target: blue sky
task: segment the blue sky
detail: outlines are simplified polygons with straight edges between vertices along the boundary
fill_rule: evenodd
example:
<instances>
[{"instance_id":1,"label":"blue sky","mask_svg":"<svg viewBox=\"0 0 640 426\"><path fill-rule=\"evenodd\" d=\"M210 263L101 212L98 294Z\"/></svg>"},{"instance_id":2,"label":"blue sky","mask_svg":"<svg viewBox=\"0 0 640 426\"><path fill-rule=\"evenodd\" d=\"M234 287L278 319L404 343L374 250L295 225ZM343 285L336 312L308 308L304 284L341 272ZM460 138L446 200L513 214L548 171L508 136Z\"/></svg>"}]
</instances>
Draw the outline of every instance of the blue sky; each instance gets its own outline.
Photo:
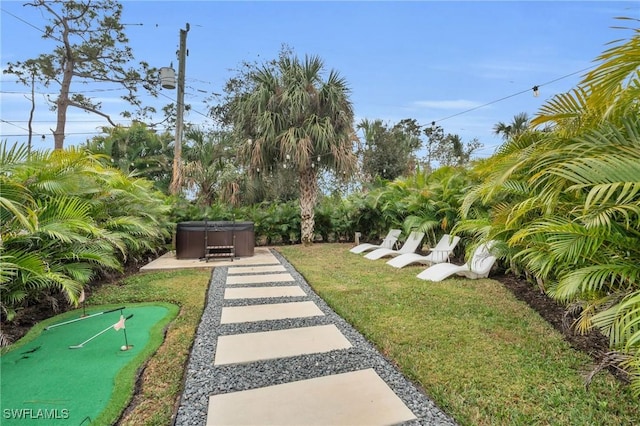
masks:
<instances>
[{"instance_id":1,"label":"blue sky","mask_svg":"<svg viewBox=\"0 0 640 426\"><path fill-rule=\"evenodd\" d=\"M476 137L484 146L476 156L489 157L501 141L491 130L498 121L509 122L517 113L526 112L531 116L554 95L574 88L584 73L580 71L593 66L609 41L629 37L631 32L610 27L628 24L613 18L620 16L640 19L640 1L586 1L487 2L433 1L392 2L338 1L274 2L168 1L123 1L124 11L122 22L129 24L126 29L136 60L143 60L155 67L168 66L172 61L176 71L180 29L190 24L187 42L189 53L186 63L186 101L193 107L184 120L207 126L205 99L208 93L221 92L224 83L241 61L263 61L275 58L284 42L300 56L317 55L323 59L327 70L336 69L349 83L357 121L380 119L392 125L403 118L414 118L423 126L435 121L448 133L459 134L465 143ZM1 66L51 51L51 44L43 40L39 31L45 23L39 11L20 2L2 0L1 5ZM25 141L30 102L23 96L28 88L16 84L13 76L2 75L0 94L0 140ZM92 136L106 123L104 119L76 110L69 110L67 144L79 143ZM34 147L48 149L54 147L50 129L55 127L55 116L42 101L44 94L37 97ZM116 90L94 91L105 86L75 87L72 91L82 91L102 101L106 112L114 115L115 122L128 123L117 115L124 108ZM175 91L163 90L159 99L145 98L146 103L159 109L176 97ZM530 88L540 85L540 97L534 97ZM38 93L53 93L53 89L37 88Z\"/></svg>"}]
</instances>

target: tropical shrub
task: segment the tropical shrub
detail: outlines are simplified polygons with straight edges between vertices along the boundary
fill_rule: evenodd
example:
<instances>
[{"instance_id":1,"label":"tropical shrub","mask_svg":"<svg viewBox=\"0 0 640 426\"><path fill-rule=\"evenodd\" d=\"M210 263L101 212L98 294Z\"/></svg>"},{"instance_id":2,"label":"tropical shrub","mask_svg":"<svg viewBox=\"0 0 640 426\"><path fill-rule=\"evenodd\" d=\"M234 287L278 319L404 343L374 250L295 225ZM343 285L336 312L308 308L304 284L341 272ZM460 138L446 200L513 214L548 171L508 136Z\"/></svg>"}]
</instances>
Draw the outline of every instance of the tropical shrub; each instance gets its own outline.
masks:
<instances>
[{"instance_id":1,"label":"tropical shrub","mask_svg":"<svg viewBox=\"0 0 640 426\"><path fill-rule=\"evenodd\" d=\"M352 228L352 232L360 232L362 237L362 241L374 241L378 242L388 231L390 227L399 228L402 222L384 217L382 211L377 207L375 197L371 192L367 193L357 192L349 195L344 202L347 213L347 219Z\"/></svg>"},{"instance_id":2,"label":"tropical shrub","mask_svg":"<svg viewBox=\"0 0 640 426\"><path fill-rule=\"evenodd\" d=\"M264 239L264 243L268 245L273 244L288 244L300 242L301 235L300 224L300 210L299 203L295 200L281 203L262 203L252 210L253 215L250 219L254 222L254 226L257 239Z\"/></svg>"},{"instance_id":3,"label":"tropical shrub","mask_svg":"<svg viewBox=\"0 0 640 426\"><path fill-rule=\"evenodd\" d=\"M236 207L223 203L215 203L206 207L184 200L179 200L174 204L173 219L176 223L185 221L202 220L250 221L254 223L256 245L288 244L301 242L299 203L296 199L285 202L265 202L246 206ZM345 240L352 237L355 227L351 219L353 215L348 202L336 196L322 197L315 211L317 217L315 235L325 241Z\"/></svg>"},{"instance_id":4,"label":"tropical shrub","mask_svg":"<svg viewBox=\"0 0 640 426\"><path fill-rule=\"evenodd\" d=\"M347 241L353 238L355 230L351 217L349 204L338 195L321 197L319 202L315 210L315 233L321 237L323 242Z\"/></svg>"},{"instance_id":5,"label":"tropical shrub","mask_svg":"<svg viewBox=\"0 0 640 426\"><path fill-rule=\"evenodd\" d=\"M107 166L112 166L119 169L126 175L133 174L139 177L143 177L153 182L156 189L167 192L171 177L173 154L173 137L170 133L157 134L143 123L139 122L133 122L130 127L103 127L103 131L108 136L96 136L80 147L85 148L94 154L102 154L98 157Z\"/></svg>"},{"instance_id":6,"label":"tropical shrub","mask_svg":"<svg viewBox=\"0 0 640 426\"><path fill-rule=\"evenodd\" d=\"M3 320L12 318L18 309L30 302L46 299L55 305L60 292L69 303L76 304L84 286L102 271L121 269L124 263L156 250L163 245L169 234L167 215L169 208L164 202L164 196L154 191L152 183L146 180L127 177L118 170L104 166L98 156L73 148L62 150L29 153L24 146L15 145L10 148L6 142L0 145L0 263L0 305Z\"/></svg>"},{"instance_id":7,"label":"tropical shrub","mask_svg":"<svg viewBox=\"0 0 640 426\"><path fill-rule=\"evenodd\" d=\"M545 126L543 131L527 130L506 141L499 153L478 167L485 180L470 192L465 200L463 212L470 212L470 206L481 204L491 206L488 222L464 223L458 228L469 230L482 227L487 238L505 240L511 248L511 262L530 276L553 298L579 308L581 313L576 325L580 332L596 327L609 337L611 348L618 353L617 357L632 375L634 392L640 396L640 246L640 86L640 30L634 28L632 38L614 44L597 59L601 62L573 91L553 97L532 120L533 126Z\"/></svg>"},{"instance_id":8,"label":"tropical shrub","mask_svg":"<svg viewBox=\"0 0 640 426\"><path fill-rule=\"evenodd\" d=\"M370 208L379 211L384 225L377 231L383 234L394 224L400 224L407 234L412 230L417 230L426 234L425 242L430 245L435 245L442 235L452 232L454 227L460 220L460 210L465 193L472 184L477 183L470 172L464 167L448 167L439 168L433 172L419 170L413 175L397 179L385 186L369 193L367 197Z\"/></svg>"}]
</instances>

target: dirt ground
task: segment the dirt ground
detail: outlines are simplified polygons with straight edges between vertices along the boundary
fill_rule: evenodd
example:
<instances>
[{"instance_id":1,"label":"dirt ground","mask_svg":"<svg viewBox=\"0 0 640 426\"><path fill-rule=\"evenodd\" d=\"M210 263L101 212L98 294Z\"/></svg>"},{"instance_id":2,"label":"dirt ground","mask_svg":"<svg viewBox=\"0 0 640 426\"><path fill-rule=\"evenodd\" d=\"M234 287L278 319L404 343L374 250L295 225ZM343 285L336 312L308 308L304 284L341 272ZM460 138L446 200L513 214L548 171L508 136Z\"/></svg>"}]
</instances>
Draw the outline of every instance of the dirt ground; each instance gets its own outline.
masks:
<instances>
[{"instance_id":1,"label":"dirt ground","mask_svg":"<svg viewBox=\"0 0 640 426\"><path fill-rule=\"evenodd\" d=\"M489 277L500 282L515 295L518 299L526 302L530 307L536 311L557 330L562 333L566 340L576 349L586 352L599 362L604 354L609 351L608 340L605 336L596 331L592 331L585 335L581 335L575 332L570 328L575 318L567 314L565 308L554 301L543 293L534 285L516 277L510 274L502 274Z\"/></svg>"}]
</instances>

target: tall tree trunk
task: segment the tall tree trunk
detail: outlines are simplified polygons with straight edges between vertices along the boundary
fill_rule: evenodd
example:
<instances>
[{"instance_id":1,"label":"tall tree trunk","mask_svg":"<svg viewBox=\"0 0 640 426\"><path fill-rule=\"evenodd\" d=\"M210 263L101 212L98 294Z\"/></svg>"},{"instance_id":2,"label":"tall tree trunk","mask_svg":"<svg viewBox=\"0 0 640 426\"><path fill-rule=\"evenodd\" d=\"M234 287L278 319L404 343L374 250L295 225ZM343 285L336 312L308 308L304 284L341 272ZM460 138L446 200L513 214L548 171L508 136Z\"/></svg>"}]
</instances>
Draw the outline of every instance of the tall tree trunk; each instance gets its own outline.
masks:
<instances>
[{"instance_id":1,"label":"tall tree trunk","mask_svg":"<svg viewBox=\"0 0 640 426\"><path fill-rule=\"evenodd\" d=\"M65 133L66 119L69 100L68 96L70 84L70 79L67 81L63 81L61 93L57 101L57 123L56 128L53 133L54 135L54 147L56 150L60 150L64 148ZM65 70L65 76L67 73Z\"/></svg>"},{"instance_id":2,"label":"tall tree trunk","mask_svg":"<svg viewBox=\"0 0 640 426\"><path fill-rule=\"evenodd\" d=\"M31 95L30 102L31 100L31 105L28 123L28 137L27 154L30 159L31 155L32 147L33 125L33 121L35 109L35 72L32 71L31 78Z\"/></svg>"},{"instance_id":3,"label":"tall tree trunk","mask_svg":"<svg viewBox=\"0 0 640 426\"><path fill-rule=\"evenodd\" d=\"M65 57L63 67L63 73L60 91L60 94L57 100L57 124L54 133L54 147L57 151L63 149L65 136L65 130L67 114L67 110L70 102L69 97L71 83L75 66L73 52L69 38L69 29L65 21L63 24L65 28L63 35Z\"/></svg>"},{"instance_id":4,"label":"tall tree trunk","mask_svg":"<svg viewBox=\"0 0 640 426\"><path fill-rule=\"evenodd\" d=\"M308 245L313 244L314 228L315 223L314 218L314 211L317 199L318 185L316 173L315 169L310 167L310 164L306 169L300 172L300 197L301 219L301 239L303 244Z\"/></svg>"}]
</instances>

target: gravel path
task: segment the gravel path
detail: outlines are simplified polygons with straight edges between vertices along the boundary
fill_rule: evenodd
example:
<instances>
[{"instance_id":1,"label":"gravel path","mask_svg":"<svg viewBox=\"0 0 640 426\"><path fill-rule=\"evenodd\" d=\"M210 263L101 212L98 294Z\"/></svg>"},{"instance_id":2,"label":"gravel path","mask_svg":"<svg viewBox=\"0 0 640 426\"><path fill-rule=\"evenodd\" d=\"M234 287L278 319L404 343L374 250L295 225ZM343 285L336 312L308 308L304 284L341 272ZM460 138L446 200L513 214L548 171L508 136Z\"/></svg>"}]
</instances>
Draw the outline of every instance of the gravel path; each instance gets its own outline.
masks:
<instances>
[{"instance_id":1,"label":"gravel path","mask_svg":"<svg viewBox=\"0 0 640 426\"><path fill-rule=\"evenodd\" d=\"M208 396L245 390L352 371L373 368L414 414L418 418L403 425L456 425L455 421L442 412L430 399L408 380L356 330L330 309L322 299L316 295L303 278L278 252L271 251L296 282L261 284L268 286L297 284L306 292L306 297L227 300L223 298L228 267L215 267L208 292L208 301L201 320L187 366L185 387L174 423L176 425L206 425ZM322 325L334 324L354 346L345 350L336 350L326 353L299 356L241 364L214 366L213 362L218 336L243 333ZM263 303L281 303L293 301L313 301L325 315L316 317L233 324L219 324L223 306L239 306ZM235 284L234 288L244 287Z\"/></svg>"}]
</instances>

